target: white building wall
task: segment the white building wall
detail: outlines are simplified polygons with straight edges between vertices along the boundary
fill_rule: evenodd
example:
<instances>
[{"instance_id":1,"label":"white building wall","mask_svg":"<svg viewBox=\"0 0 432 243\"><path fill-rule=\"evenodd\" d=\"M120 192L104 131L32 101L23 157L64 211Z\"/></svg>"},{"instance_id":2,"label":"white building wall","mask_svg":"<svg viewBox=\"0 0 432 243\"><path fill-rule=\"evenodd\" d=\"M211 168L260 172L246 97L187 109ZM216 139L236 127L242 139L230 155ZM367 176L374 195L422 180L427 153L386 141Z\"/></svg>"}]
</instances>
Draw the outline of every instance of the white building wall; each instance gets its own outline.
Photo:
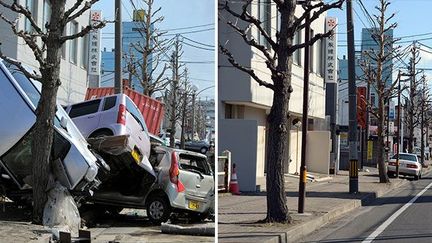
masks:
<instances>
[{"instance_id":1,"label":"white building wall","mask_svg":"<svg viewBox=\"0 0 432 243\"><path fill-rule=\"evenodd\" d=\"M70 60L70 49L71 41L65 42L65 57L62 58L60 76L62 84L59 89L58 94L58 99L60 104L64 105L73 103L83 101L87 87L87 72L86 68L82 67L82 63L83 51L89 49L84 47L84 38L78 39L77 54L77 64L72 63ZM24 40L15 36L10 29L9 25L2 21L0 21L0 39L2 51L8 56L18 60L35 69L39 68L38 64L34 57L33 53L29 47L25 44ZM34 12L39 26L43 26L44 5L42 0L33 0L37 4ZM88 11L74 21L78 22L79 31L84 28L89 24L89 11ZM0 12L4 12L12 20L16 18L17 14L9 13L12 11L0 7ZM19 29L25 29L25 21L24 17L20 17L18 23ZM68 9L76 2L72 0L68 0L65 7ZM70 22L66 28L66 34L70 34ZM21 0L21 4L25 5L25 0Z\"/></svg>"}]
</instances>

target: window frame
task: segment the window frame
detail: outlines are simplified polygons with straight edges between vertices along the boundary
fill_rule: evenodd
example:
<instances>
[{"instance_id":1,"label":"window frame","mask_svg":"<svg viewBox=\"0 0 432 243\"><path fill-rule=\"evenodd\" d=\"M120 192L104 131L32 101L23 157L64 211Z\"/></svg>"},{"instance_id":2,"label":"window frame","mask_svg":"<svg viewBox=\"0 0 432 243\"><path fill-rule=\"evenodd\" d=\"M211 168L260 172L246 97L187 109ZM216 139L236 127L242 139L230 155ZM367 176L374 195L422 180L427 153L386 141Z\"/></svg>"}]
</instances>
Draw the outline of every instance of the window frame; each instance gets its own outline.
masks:
<instances>
[{"instance_id":1,"label":"window frame","mask_svg":"<svg viewBox=\"0 0 432 243\"><path fill-rule=\"evenodd\" d=\"M79 50L78 45L78 38L75 38L75 39L68 41L70 42L69 59L70 62L76 65L78 65L78 54ZM79 25L77 21L71 21L70 26L70 35L72 35L78 33L79 29Z\"/></svg>"}]
</instances>

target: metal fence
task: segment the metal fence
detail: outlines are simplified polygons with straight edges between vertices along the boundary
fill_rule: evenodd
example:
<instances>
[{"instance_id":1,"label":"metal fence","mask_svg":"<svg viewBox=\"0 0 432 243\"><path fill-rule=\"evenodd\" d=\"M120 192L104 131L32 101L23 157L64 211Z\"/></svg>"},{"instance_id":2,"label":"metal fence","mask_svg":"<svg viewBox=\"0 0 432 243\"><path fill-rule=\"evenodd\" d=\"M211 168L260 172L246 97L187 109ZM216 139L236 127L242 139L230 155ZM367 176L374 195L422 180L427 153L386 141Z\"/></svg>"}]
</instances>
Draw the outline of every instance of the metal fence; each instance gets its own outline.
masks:
<instances>
[{"instance_id":1,"label":"metal fence","mask_svg":"<svg viewBox=\"0 0 432 243\"><path fill-rule=\"evenodd\" d=\"M227 151L224 151L221 156L218 156L218 170L217 174L218 178L218 191L229 192L229 184L231 177L231 152Z\"/></svg>"}]
</instances>

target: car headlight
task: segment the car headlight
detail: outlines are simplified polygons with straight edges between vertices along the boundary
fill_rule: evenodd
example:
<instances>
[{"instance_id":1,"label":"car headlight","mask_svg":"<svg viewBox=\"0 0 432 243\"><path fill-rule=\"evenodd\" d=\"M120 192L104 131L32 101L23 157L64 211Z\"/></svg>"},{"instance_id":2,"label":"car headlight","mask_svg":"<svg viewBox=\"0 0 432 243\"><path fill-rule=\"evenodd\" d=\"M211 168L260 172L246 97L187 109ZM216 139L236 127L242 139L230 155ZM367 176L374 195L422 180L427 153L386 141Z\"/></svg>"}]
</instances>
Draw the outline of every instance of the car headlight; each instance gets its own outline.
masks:
<instances>
[{"instance_id":1,"label":"car headlight","mask_svg":"<svg viewBox=\"0 0 432 243\"><path fill-rule=\"evenodd\" d=\"M97 168L91 167L89 167L86 173L85 178L88 182L90 182L94 180L97 174L97 170L98 172Z\"/></svg>"}]
</instances>

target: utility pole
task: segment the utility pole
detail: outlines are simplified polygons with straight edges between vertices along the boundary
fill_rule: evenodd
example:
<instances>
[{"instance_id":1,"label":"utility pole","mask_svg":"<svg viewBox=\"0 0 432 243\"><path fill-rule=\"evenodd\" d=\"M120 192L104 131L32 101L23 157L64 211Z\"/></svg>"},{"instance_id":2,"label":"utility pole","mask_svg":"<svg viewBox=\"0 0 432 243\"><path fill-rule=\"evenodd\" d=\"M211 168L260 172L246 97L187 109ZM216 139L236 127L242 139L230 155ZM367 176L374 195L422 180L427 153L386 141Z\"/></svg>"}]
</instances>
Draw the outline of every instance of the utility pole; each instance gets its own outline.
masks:
<instances>
[{"instance_id":1,"label":"utility pole","mask_svg":"<svg viewBox=\"0 0 432 243\"><path fill-rule=\"evenodd\" d=\"M367 103L366 110L366 125L365 129L364 140L366 152L366 156L364 156L362 161L361 162L361 169L363 169L363 166L368 163L369 140L369 131L370 119L370 115L371 107L375 104L371 104L371 82L372 82L370 74L368 74L367 77L367 95L366 99L367 99L366 105ZM369 67L365 70L371 70L371 66L369 61L367 61L367 66Z\"/></svg>"},{"instance_id":2,"label":"utility pole","mask_svg":"<svg viewBox=\"0 0 432 243\"><path fill-rule=\"evenodd\" d=\"M415 99L417 89L416 74L416 42L413 42L412 53L411 66L410 70L412 75L410 81L410 98L409 109L408 120L409 137L408 152L411 153L413 152L413 146L414 140L413 142L414 134L414 116L415 102L414 97Z\"/></svg>"},{"instance_id":3,"label":"utility pole","mask_svg":"<svg viewBox=\"0 0 432 243\"><path fill-rule=\"evenodd\" d=\"M186 119L187 101L187 83L188 79L187 74L187 68L185 71L184 87L183 94L183 101L182 114L181 133L181 142L180 146L182 150L183 149L185 148L185 125Z\"/></svg>"},{"instance_id":4,"label":"utility pole","mask_svg":"<svg viewBox=\"0 0 432 243\"><path fill-rule=\"evenodd\" d=\"M358 168L357 135L357 125L356 112L357 108L356 99L356 88L355 77L356 79L355 70L355 57L354 34L354 28L352 12L352 0L346 0L347 18L347 33L348 55L348 74L349 108L349 158L350 162L349 179L349 193L358 193Z\"/></svg>"},{"instance_id":5,"label":"utility pole","mask_svg":"<svg viewBox=\"0 0 432 243\"><path fill-rule=\"evenodd\" d=\"M121 0L115 0L115 14L116 18L115 25L115 67L114 88L114 93L118 94L123 92L122 87L122 62L121 64L122 58L122 25L121 4Z\"/></svg>"},{"instance_id":6,"label":"utility pole","mask_svg":"<svg viewBox=\"0 0 432 243\"><path fill-rule=\"evenodd\" d=\"M170 147L175 147L175 135L176 131L177 113L176 106L177 108L177 94L179 87L179 55L180 50L178 36L175 43L175 49L172 55L172 61L171 59L172 64L173 74L173 79L171 87L170 116L170 135L171 133L170 140Z\"/></svg>"},{"instance_id":7,"label":"utility pole","mask_svg":"<svg viewBox=\"0 0 432 243\"><path fill-rule=\"evenodd\" d=\"M421 121L420 126L421 126L420 130L421 132L421 139L420 143L421 149L420 147L421 155L421 163L423 166L424 162L424 139L424 126L425 124L424 119L425 105L426 101L425 94L427 92L426 87L426 77L423 73L422 80L422 84L421 103Z\"/></svg>"},{"instance_id":8,"label":"utility pole","mask_svg":"<svg viewBox=\"0 0 432 243\"><path fill-rule=\"evenodd\" d=\"M192 95L192 126L191 124L192 128L192 141L194 141L195 127L195 106L196 92L194 88Z\"/></svg>"},{"instance_id":9,"label":"utility pole","mask_svg":"<svg viewBox=\"0 0 432 243\"><path fill-rule=\"evenodd\" d=\"M309 89L310 61L310 50L309 45L305 46L304 72L303 95L303 103L302 126L302 138L301 159L300 172L299 185L298 208L298 213L304 213L304 208L306 193L307 168L306 163L307 140L308 120L308 111ZM307 14L305 20L305 43L308 43L310 40L310 14ZM309 4L309 0L304 3L308 6Z\"/></svg>"},{"instance_id":10,"label":"utility pole","mask_svg":"<svg viewBox=\"0 0 432 243\"><path fill-rule=\"evenodd\" d=\"M399 69L398 76L398 108L397 119L398 123L397 132L397 137L398 143L397 141L396 162L396 178L399 178L399 160L400 146L401 140L400 142L401 126L401 84L401 72Z\"/></svg>"}]
</instances>

